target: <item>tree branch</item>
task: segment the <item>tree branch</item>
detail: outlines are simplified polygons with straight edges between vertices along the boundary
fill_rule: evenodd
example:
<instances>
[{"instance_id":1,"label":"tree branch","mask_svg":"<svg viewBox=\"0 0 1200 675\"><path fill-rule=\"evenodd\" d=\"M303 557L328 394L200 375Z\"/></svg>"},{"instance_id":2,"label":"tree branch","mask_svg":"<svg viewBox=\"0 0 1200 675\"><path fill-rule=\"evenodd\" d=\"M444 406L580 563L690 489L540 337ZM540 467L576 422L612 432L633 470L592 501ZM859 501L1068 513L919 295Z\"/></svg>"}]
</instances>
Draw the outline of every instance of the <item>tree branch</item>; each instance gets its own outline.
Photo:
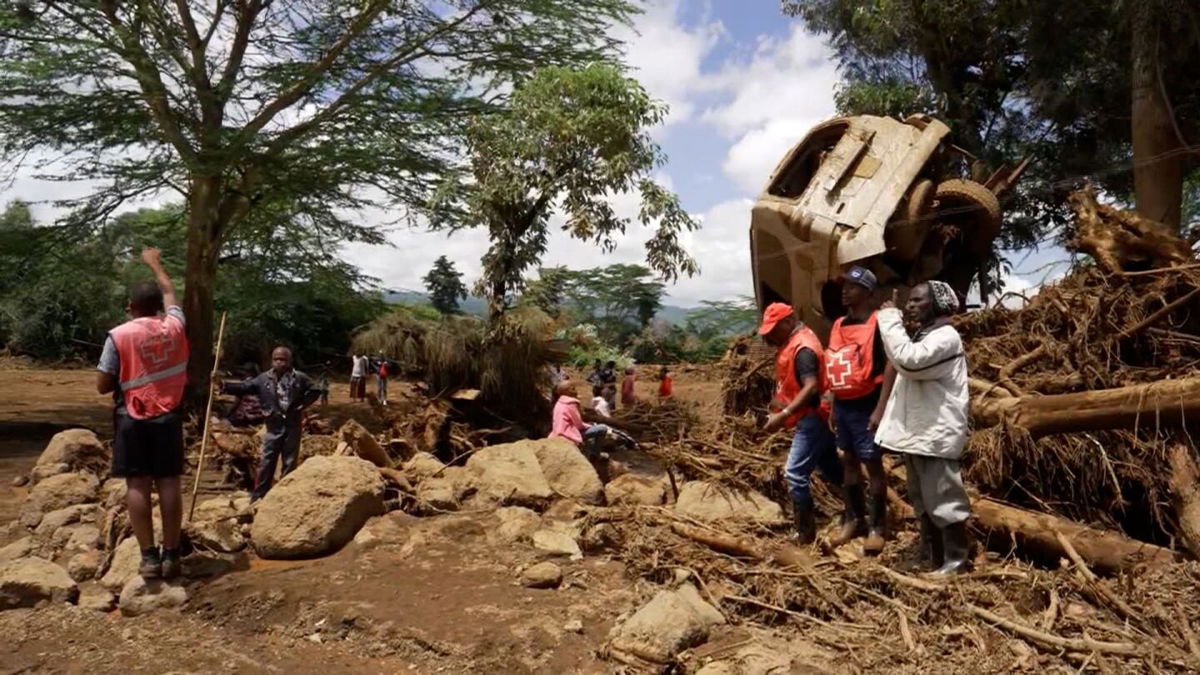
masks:
<instances>
[{"instance_id":1,"label":"tree branch","mask_svg":"<svg viewBox=\"0 0 1200 675\"><path fill-rule=\"evenodd\" d=\"M201 112L204 128L210 132L219 131L221 123L221 107L214 94L207 69L206 56L207 41L201 38L188 5L188 0L176 0L175 4L184 28L191 55L191 78L201 106Z\"/></svg>"},{"instance_id":2,"label":"tree branch","mask_svg":"<svg viewBox=\"0 0 1200 675\"><path fill-rule=\"evenodd\" d=\"M222 72L221 78L216 88L219 99L223 103L227 102L232 94L236 77L243 61L248 43L251 30L259 13L270 5L271 0L250 0L240 6L237 19L234 38L230 50L229 58Z\"/></svg>"}]
</instances>

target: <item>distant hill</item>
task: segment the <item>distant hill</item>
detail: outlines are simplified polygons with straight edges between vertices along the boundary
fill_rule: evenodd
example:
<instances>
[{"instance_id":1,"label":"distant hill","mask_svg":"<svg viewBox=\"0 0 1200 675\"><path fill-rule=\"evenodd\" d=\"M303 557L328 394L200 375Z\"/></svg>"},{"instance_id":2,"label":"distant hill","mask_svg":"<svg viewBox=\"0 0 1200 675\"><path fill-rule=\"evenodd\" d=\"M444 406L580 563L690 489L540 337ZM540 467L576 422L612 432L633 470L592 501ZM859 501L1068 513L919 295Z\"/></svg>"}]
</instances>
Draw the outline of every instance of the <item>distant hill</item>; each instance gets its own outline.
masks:
<instances>
[{"instance_id":1,"label":"distant hill","mask_svg":"<svg viewBox=\"0 0 1200 675\"><path fill-rule=\"evenodd\" d=\"M386 303L393 304L425 305L429 303L428 295L424 292L406 289L386 290L383 295ZM695 308L691 308L669 305L664 305L656 315L655 319L660 319L672 324L680 325L686 320L686 315ZM487 309L487 304L484 299L474 296L470 296L459 304L464 313L480 316L485 316Z\"/></svg>"}]
</instances>

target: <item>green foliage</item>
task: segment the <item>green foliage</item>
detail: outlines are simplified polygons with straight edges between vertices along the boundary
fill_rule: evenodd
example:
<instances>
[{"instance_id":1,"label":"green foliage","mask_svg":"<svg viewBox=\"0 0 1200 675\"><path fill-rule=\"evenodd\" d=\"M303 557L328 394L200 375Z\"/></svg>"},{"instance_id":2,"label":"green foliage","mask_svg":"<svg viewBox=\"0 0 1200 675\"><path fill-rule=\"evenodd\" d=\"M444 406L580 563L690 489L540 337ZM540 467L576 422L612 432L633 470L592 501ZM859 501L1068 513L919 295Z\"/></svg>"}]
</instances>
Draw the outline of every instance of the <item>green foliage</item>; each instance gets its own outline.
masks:
<instances>
[{"instance_id":1,"label":"green foliage","mask_svg":"<svg viewBox=\"0 0 1200 675\"><path fill-rule=\"evenodd\" d=\"M571 270L564 267L541 268L538 279L528 283L522 298L523 303L537 306L551 316L567 316L576 321L594 326L599 341L621 347L645 327L661 308L665 284L653 278L651 270L641 265L615 264L604 267L579 270Z\"/></svg>"},{"instance_id":2,"label":"green foliage","mask_svg":"<svg viewBox=\"0 0 1200 675\"><path fill-rule=\"evenodd\" d=\"M753 298L745 297L734 301L701 301L701 307L688 313L685 323L688 332L693 334L704 340L715 338L727 338L748 333L758 325L760 315Z\"/></svg>"},{"instance_id":3,"label":"green foliage","mask_svg":"<svg viewBox=\"0 0 1200 675\"><path fill-rule=\"evenodd\" d=\"M558 209L567 217L562 229L577 239L594 242L603 251L613 250L616 236L626 231L631 219L617 215L608 199L609 195L637 191L643 203L637 220L657 228L647 247L647 265L668 281L682 273L690 276L698 270L694 260L679 246L678 233L699 227L672 195L649 177L665 160L647 130L661 121L666 108L613 66L595 64L581 69L541 68L514 90L509 110L481 116L467 129L469 164L461 169L473 179L465 184L455 179L441 191L433 209L433 226L453 229L486 226L492 245L483 258L484 271L479 291L490 298L493 314L502 310L522 286L524 272L537 264L547 249L551 215Z\"/></svg>"},{"instance_id":4,"label":"green foliage","mask_svg":"<svg viewBox=\"0 0 1200 675\"><path fill-rule=\"evenodd\" d=\"M423 279L429 295L431 305L442 314L456 314L460 313L459 300L467 297L467 287L461 282L462 275L445 255L441 255L435 262L433 267Z\"/></svg>"}]
</instances>

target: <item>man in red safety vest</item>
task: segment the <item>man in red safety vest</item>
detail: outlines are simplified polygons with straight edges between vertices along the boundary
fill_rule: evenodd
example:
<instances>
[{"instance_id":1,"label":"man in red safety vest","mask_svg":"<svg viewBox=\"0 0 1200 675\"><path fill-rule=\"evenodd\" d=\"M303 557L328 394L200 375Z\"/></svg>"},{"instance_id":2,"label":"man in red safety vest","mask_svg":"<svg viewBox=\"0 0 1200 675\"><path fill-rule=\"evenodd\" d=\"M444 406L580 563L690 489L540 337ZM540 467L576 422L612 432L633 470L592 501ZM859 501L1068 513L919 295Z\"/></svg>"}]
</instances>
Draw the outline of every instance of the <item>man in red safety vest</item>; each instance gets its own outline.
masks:
<instances>
[{"instance_id":1,"label":"man in red safety vest","mask_svg":"<svg viewBox=\"0 0 1200 675\"><path fill-rule=\"evenodd\" d=\"M831 330L825 364L829 390L833 396L833 412L838 446L841 450L844 467L844 488L848 509L841 530L831 543L840 545L865 532L864 552L873 555L880 553L884 547L886 532L886 484L881 451L874 438L895 378L895 373L885 353L872 300L877 281L873 273L862 267L854 266L843 275L842 300L848 314L835 320ZM864 465L868 474L870 501L865 500L860 465Z\"/></svg>"},{"instance_id":2,"label":"man in red safety vest","mask_svg":"<svg viewBox=\"0 0 1200 675\"><path fill-rule=\"evenodd\" d=\"M144 578L172 578L180 574L180 532L182 516L181 476L184 464L182 419L179 410L187 381L188 345L185 335L185 321L170 278L163 269L159 251L147 247L141 257L154 274L155 282L143 281L132 286L126 311L134 318L113 329L106 338L98 368L97 391L102 394L112 393L115 401L112 476L126 478L128 515L143 556L138 570ZM158 489L162 522L162 550L155 547L151 495L154 485Z\"/></svg>"},{"instance_id":3,"label":"man in red safety vest","mask_svg":"<svg viewBox=\"0 0 1200 675\"><path fill-rule=\"evenodd\" d=\"M778 349L775 372L776 388L765 427L769 431L781 428L795 428L792 444L785 466L785 477L793 505L795 526L800 543L814 542L816 530L810 484L813 468L819 468L824 478L833 485L841 485L843 467L838 461L834 437L827 424L827 413L822 410L823 380L823 349L818 337L797 319L791 306L783 303L773 303L766 308L758 331L765 341Z\"/></svg>"}]
</instances>

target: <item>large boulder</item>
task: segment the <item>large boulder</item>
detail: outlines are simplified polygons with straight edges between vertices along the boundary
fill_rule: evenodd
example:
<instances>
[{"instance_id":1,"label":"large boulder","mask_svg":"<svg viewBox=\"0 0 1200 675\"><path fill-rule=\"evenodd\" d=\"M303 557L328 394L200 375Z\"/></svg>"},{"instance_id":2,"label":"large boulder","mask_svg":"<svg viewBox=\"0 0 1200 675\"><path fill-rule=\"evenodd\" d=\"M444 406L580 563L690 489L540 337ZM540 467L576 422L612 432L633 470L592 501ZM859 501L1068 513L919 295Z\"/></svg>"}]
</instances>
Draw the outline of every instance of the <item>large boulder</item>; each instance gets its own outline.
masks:
<instances>
[{"instance_id":1,"label":"large boulder","mask_svg":"<svg viewBox=\"0 0 1200 675\"><path fill-rule=\"evenodd\" d=\"M37 461L36 466L63 464L67 465L69 471L87 471L100 474L109 464L109 453L93 432L87 429L71 429L57 433L50 441Z\"/></svg>"},{"instance_id":2,"label":"large boulder","mask_svg":"<svg viewBox=\"0 0 1200 675\"><path fill-rule=\"evenodd\" d=\"M167 581L159 579L147 580L138 575L127 582L121 591L118 606L123 616L136 616L149 613L161 609L173 609L181 606L188 600L188 594L182 584L176 581Z\"/></svg>"},{"instance_id":3,"label":"large boulder","mask_svg":"<svg viewBox=\"0 0 1200 675\"><path fill-rule=\"evenodd\" d=\"M34 486L21 510L20 519L25 526L32 528L38 526L45 514L74 505L95 502L100 483L95 476L87 473L74 472L50 476Z\"/></svg>"},{"instance_id":4,"label":"large boulder","mask_svg":"<svg viewBox=\"0 0 1200 675\"><path fill-rule=\"evenodd\" d=\"M98 504L78 504L46 513L34 532L38 537L48 539L54 536L56 532L70 525L81 523L95 525L102 524L106 516L105 510Z\"/></svg>"},{"instance_id":5,"label":"large boulder","mask_svg":"<svg viewBox=\"0 0 1200 675\"><path fill-rule=\"evenodd\" d=\"M473 454L466 465L472 486L476 489L478 498L485 504L496 505L516 505L539 507L547 503L554 495L539 464L535 441L522 441L514 443L497 445L484 448Z\"/></svg>"},{"instance_id":6,"label":"large boulder","mask_svg":"<svg viewBox=\"0 0 1200 675\"><path fill-rule=\"evenodd\" d=\"M602 504L604 499L604 486L595 469L574 444L562 438L553 438L534 441L529 441L533 446L544 476L553 490L561 495L589 504Z\"/></svg>"},{"instance_id":7,"label":"large boulder","mask_svg":"<svg viewBox=\"0 0 1200 675\"><path fill-rule=\"evenodd\" d=\"M719 486L703 481L694 481L684 484L681 488L674 509L680 515L706 522L756 522L764 524L777 524L783 522L784 518L781 507L756 491L745 491Z\"/></svg>"},{"instance_id":8,"label":"large boulder","mask_svg":"<svg viewBox=\"0 0 1200 675\"><path fill-rule=\"evenodd\" d=\"M135 537L128 537L117 545L108 569L100 580L102 586L114 592L120 591L131 578L139 576L138 569L141 559L141 550Z\"/></svg>"},{"instance_id":9,"label":"large boulder","mask_svg":"<svg viewBox=\"0 0 1200 675\"><path fill-rule=\"evenodd\" d=\"M700 597L694 586L684 585L677 589L661 591L648 603L622 624L613 630L610 643L614 649L654 663L666 663L683 650L705 643L712 627L724 623L724 618L719 611Z\"/></svg>"},{"instance_id":10,"label":"large boulder","mask_svg":"<svg viewBox=\"0 0 1200 675\"><path fill-rule=\"evenodd\" d=\"M630 474L623 474L605 485L604 490L606 501L610 506L625 505L663 505L666 500L666 488L662 480Z\"/></svg>"},{"instance_id":11,"label":"large boulder","mask_svg":"<svg viewBox=\"0 0 1200 675\"><path fill-rule=\"evenodd\" d=\"M384 483L377 468L369 462L355 457L339 456L325 457L319 456L313 458L281 480L261 501L251 529L252 544L260 557L272 559L309 558L336 551L349 542L368 519L385 511L383 500Z\"/></svg>"},{"instance_id":12,"label":"large boulder","mask_svg":"<svg viewBox=\"0 0 1200 675\"><path fill-rule=\"evenodd\" d=\"M28 557L0 564L0 610L4 610L25 607L34 607L47 602L74 602L78 596L78 587L63 568L45 559L34 557Z\"/></svg>"},{"instance_id":13,"label":"large boulder","mask_svg":"<svg viewBox=\"0 0 1200 675\"><path fill-rule=\"evenodd\" d=\"M38 547L33 537L26 536L0 548L0 563L2 563L30 556Z\"/></svg>"}]
</instances>

